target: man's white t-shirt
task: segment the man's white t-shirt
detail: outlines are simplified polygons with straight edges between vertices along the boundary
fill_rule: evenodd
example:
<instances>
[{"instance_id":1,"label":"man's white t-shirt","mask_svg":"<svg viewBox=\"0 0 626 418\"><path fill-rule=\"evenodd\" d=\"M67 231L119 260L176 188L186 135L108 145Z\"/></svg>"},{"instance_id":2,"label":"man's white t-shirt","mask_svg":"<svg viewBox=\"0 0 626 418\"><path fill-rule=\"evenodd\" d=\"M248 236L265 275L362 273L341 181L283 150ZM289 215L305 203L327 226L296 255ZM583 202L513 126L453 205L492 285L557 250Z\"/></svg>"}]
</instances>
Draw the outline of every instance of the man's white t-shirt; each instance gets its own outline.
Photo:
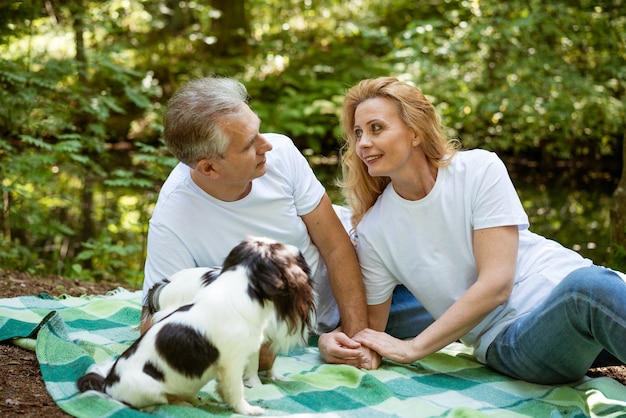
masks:
<instances>
[{"instance_id":1,"label":"man's white t-shirt","mask_svg":"<svg viewBox=\"0 0 626 418\"><path fill-rule=\"evenodd\" d=\"M164 184L159 196L149 225L147 254L143 290L145 299L147 292L155 283L185 268L220 266L231 249L248 235L269 237L284 243L293 245L300 249L314 274L314 288L317 295L317 312L318 332L326 332L336 327L339 321L339 314L327 276L326 269L317 247L313 243L301 218L315 209L325 193L325 189L315 176L307 161L287 136L276 134L263 134L274 148L266 154L267 172L262 176L253 180L250 193L242 199L234 202L224 202L209 195L198 187L191 178L189 167L181 163L175 167Z\"/></svg>"},{"instance_id":2,"label":"man's white t-shirt","mask_svg":"<svg viewBox=\"0 0 626 418\"><path fill-rule=\"evenodd\" d=\"M535 308L567 274L579 268L592 265L591 261L555 242L530 232L528 218L502 161L493 153L483 150L459 151L453 158L449 166L439 169L435 186L425 198L415 201L408 201L399 196L390 184L357 226L358 243L357 250L365 282L368 304L380 304L390 297L395 286L400 283L408 288L434 318L438 318L475 283L477 276L473 248L473 230L517 224L519 231L519 247L514 289L508 301L497 308L460 340L475 348L476 357L484 364L486 350L493 339L511 322Z\"/></svg>"}]
</instances>

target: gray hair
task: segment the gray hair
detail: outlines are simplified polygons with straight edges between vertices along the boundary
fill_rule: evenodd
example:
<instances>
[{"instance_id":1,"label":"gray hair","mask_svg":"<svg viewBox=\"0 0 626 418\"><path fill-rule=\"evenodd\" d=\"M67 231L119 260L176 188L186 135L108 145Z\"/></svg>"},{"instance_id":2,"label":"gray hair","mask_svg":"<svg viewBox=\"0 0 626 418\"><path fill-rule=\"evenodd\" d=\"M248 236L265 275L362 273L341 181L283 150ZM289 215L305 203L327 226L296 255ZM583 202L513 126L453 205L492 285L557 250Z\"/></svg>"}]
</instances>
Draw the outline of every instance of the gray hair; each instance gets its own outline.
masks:
<instances>
[{"instance_id":1,"label":"gray hair","mask_svg":"<svg viewBox=\"0 0 626 418\"><path fill-rule=\"evenodd\" d=\"M248 94L244 85L233 79L218 77L207 77L190 81L177 91L168 102L164 117L164 138L166 147L178 160L192 167L199 161L205 158L223 158L229 139L223 132L221 125L222 119L237 116L248 101Z\"/></svg>"}]
</instances>

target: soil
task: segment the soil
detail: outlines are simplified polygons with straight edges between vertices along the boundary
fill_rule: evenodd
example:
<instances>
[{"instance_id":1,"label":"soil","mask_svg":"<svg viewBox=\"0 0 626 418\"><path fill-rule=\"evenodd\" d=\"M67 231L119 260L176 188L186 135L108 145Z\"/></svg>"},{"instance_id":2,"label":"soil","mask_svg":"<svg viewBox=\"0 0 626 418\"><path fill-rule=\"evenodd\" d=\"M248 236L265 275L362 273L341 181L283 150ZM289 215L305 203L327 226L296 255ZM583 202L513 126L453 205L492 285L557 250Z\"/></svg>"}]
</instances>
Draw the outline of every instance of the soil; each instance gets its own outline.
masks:
<instances>
[{"instance_id":1,"label":"soil","mask_svg":"<svg viewBox=\"0 0 626 418\"><path fill-rule=\"evenodd\" d=\"M8 342L0 342L0 417L31 417L64 418L71 417L57 406L47 391L41 376L39 365L35 353L18 347ZM127 283L101 282L88 282L57 276L35 276L22 272L0 270L0 298L37 295L45 293L55 296L66 294L71 296L92 295L99 295L120 287L132 290Z\"/></svg>"},{"instance_id":2,"label":"soil","mask_svg":"<svg viewBox=\"0 0 626 418\"><path fill-rule=\"evenodd\" d=\"M31 417L66 418L71 416L59 409L48 393L42 379L38 362L35 353L15 346L8 342L0 342L0 366L3 370L0 374L0 417ZM22 272L0 270L0 298L8 298L35 295L46 293L55 296L66 294L71 296L92 295L104 294L111 290L121 287L131 290L126 283L104 282L88 282L50 275L44 276L35 276ZM587 373L590 377L608 376L626 385L626 366L616 366L592 369Z\"/></svg>"}]
</instances>

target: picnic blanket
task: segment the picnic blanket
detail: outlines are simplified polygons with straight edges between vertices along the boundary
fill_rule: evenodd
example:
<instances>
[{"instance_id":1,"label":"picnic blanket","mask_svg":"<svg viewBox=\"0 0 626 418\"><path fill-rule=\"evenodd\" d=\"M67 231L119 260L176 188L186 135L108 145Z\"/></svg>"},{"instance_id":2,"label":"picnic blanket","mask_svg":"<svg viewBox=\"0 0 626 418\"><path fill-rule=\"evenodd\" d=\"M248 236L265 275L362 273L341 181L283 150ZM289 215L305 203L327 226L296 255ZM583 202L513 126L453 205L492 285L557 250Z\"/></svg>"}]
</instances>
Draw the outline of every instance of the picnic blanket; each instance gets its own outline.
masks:
<instances>
[{"instance_id":1,"label":"picnic blanket","mask_svg":"<svg viewBox=\"0 0 626 418\"><path fill-rule=\"evenodd\" d=\"M319 354L315 339L307 346L276 359L275 369L286 377L284 381L263 381L264 385L245 389L246 398L252 404L266 408L265 416L286 416L322 418L337 417L365 418L370 417L583 417L588 416L617 417L626 415L626 387L609 377L583 379L571 385L546 386L510 379L478 363L468 349L459 344L455 344L408 366L386 361L378 370L367 371L344 365L325 365ZM132 292L121 289L104 296L63 297L55 298L45 295L0 299L0 341L9 340L20 346L36 351L47 390L61 409L76 417L191 417L236 416L218 399L213 382L208 383L199 394L206 403L200 407L163 405L148 413L131 409L115 401L89 393L78 393L75 383L91 364L120 355L137 337L141 306L141 292Z\"/></svg>"}]
</instances>

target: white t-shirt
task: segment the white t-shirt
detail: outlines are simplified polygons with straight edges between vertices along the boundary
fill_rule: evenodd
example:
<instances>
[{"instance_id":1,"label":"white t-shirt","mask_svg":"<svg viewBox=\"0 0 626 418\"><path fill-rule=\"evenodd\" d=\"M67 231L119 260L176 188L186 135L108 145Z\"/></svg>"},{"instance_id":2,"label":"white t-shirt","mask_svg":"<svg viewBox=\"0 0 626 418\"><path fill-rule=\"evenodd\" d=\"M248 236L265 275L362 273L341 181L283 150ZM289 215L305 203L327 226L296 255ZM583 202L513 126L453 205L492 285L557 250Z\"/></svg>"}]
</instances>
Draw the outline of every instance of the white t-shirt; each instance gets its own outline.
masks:
<instances>
[{"instance_id":1,"label":"white t-shirt","mask_svg":"<svg viewBox=\"0 0 626 418\"><path fill-rule=\"evenodd\" d=\"M484 363L486 350L497 334L518 317L523 316L537 306L568 273L581 267L591 266L592 262L573 251L528 230L529 222L503 162L493 153L482 150L457 152L449 166L439 169L435 186L425 198L415 201L408 201L399 196L390 184L357 226L358 243L357 250L365 281L368 304L379 304L389 299L396 284L403 283L434 318L440 317L478 279L473 251L473 230L517 224L519 230L519 248L514 289L508 301L497 308L460 340L464 343L474 347L477 359Z\"/></svg>"},{"instance_id":2,"label":"white t-shirt","mask_svg":"<svg viewBox=\"0 0 626 418\"><path fill-rule=\"evenodd\" d=\"M253 181L250 193L242 199L234 202L225 202L212 197L197 186L191 178L189 167L181 163L175 167L164 184L159 196L149 225L147 254L143 290L145 299L147 292L155 283L185 268L219 266L233 247L248 235L265 236L298 247L305 257L314 275L314 286L317 297L317 310L318 332L324 332L336 327L339 321L338 309L329 284L325 266L317 248L311 240L301 216L309 213L317 207L325 193L325 189L315 176L308 163L289 138L278 134L263 134L274 148L266 154L267 173Z\"/></svg>"}]
</instances>

